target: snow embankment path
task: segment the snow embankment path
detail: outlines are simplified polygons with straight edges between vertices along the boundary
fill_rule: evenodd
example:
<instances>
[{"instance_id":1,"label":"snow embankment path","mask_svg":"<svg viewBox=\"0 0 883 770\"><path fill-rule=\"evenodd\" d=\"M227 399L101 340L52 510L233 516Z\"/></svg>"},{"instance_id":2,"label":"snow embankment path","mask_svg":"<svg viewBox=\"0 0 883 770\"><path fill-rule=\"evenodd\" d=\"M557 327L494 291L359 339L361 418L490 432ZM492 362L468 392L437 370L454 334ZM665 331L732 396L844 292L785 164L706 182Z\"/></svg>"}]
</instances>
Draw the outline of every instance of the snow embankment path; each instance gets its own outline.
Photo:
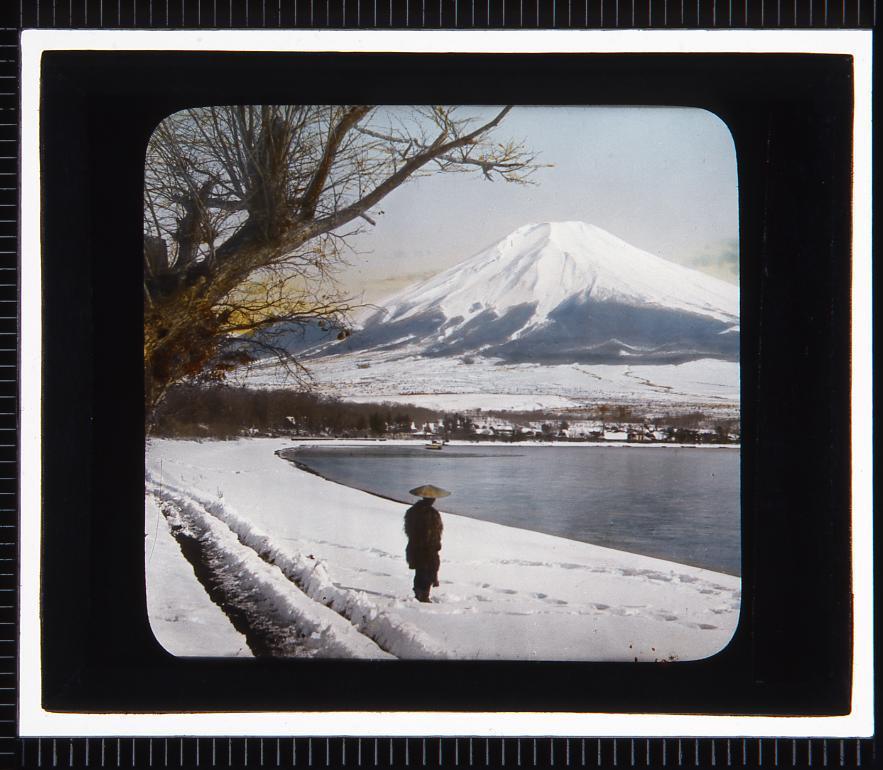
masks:
<instances>
[{"instance_id":1,"label":"snow embankment path","mask_svg":"<svg viewBox=\"0 0 883 770\"><path fill-rule=\"evenodd\" d=\"M211 583L218 587L216 600L244 631L255 654L335 657L662 661L699 659L720 651L732 636L739 618L741 583L737 577L445 513L440 588L433 590L433 604L418 604L411 594L412 573L405 564L402 519L406 506L345 487L299 470L274 454L293 442L273 439L246 439L228 442L151 441L147 453L147 497L161 507L181 543L194 541L200 546L194 558L212 572ZM214 655L211 639L203 639L203 654ZM150 619L161 644L165 629Z\"/></svg>"},{"instance_id":2,"label":"snow embankment path","mask_svg":"<svg viewBox=\"0 0 883 770\"><path fill-rule=\"evenodd\" d=\"M252 656L246 638L231 625L229 617L209 597L205 585L200 582L193 568L182 556L181 548L172 533L170 523L160 510L155 499L149 495L146 510L145 565L147 606L151 622L169 652L179 656L199 656L204 654L204 639L211 639L214 654L233 657Z\"/></svg>"},{"instance_id":3,"label":"snow embankment path","mask_svg":"<svg viewBox=\"0 0 883 770\"><path fill-rule=\"evenodd\" d=\"M223 609L235 627L243 633L253 653L260 656L313 657L317 654L348 658L371 658L390 657L331 610L305 596L273 562L273 551L258 551L248 537L242 538L226 525L223 506L169 485L157 484L148 477L147 488L148 496L163 512L184 554L193 565L214 602Z\"/></svg>"},{"instance_id":4,"label":"snow embankment path","mask_svg":"<svg viewBox=\"0 0 883 770\"><path fill-rule=\"evenodd\" d=\"M168 484L157 483L148 477L147 490L160 504L175 529L179 528L202 545L201 553L195 556L214 578L218 600L246 630L252 649L259 655L310 656L320 653L324 656L354 658L387 658L410 654L419 657L446 657L445 651L419 631L378 610L362 591L339 586L331 581L323 564L311 555L288 551L220 500L213 500Z\"/></svg>"}]
</instances>

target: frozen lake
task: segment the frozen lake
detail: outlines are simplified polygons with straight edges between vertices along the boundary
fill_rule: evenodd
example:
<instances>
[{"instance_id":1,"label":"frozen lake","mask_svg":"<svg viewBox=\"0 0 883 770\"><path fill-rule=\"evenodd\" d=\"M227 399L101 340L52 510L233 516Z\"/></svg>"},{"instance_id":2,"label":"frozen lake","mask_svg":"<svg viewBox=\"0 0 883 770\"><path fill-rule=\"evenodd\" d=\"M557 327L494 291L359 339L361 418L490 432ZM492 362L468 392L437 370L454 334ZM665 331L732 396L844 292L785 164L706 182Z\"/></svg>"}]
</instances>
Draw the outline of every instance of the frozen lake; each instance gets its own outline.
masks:
<instances>
[{"instance_id":1,"label":"frozen lake","mask_svg":"<svg viewBox=\"0 0 883 770\"><path fill-rule=\"evenodd\" d=\"M338 483L404 502L416 501L407 490L423 483L433 483L453 492L436 505L443 511L737 575L741 573L740 451L732 448L666 447L662 448L574 446L557 447L482 445L474 446L447 445L443 451L427 451L422 445L307 447L283 450L282 455Z\"/></svg>"}]
</instances>

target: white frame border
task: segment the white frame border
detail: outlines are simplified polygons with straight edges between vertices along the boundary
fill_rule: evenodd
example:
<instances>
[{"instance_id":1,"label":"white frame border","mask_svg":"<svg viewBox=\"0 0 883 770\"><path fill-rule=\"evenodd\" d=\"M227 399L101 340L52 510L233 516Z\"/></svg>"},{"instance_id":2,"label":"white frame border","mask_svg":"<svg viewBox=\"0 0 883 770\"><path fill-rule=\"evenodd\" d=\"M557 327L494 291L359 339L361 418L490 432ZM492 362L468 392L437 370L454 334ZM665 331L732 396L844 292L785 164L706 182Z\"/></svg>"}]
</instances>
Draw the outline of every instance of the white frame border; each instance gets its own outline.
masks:
<instances>
[{"instance_id":1,"label":"white frame border","mask_svg":"<svg viewBox=\"0 0 883 770\"><path fill-rule=\"evenodd\" d=\"M376 736L517 736L870 737L874 731L873 650L872 399L871 124L872 48L870 30L804 30L432 31L284 31L24 30L21 40L21 251L20 422L19 735L24 736ZM41 214L39 144L40 63L43 52L52 50L271 51L287 52L552 53L809 53L850 55L854 58L853 259L852 294L852 544L854 631L851 713L834 717L744 717L689 715L505 712L458 713L368 712L271 712L249 713L112 714L48 712L41 705L39 597L41 466L41 313L42 291L40 225Z\"/></svg>"}]
</instances>

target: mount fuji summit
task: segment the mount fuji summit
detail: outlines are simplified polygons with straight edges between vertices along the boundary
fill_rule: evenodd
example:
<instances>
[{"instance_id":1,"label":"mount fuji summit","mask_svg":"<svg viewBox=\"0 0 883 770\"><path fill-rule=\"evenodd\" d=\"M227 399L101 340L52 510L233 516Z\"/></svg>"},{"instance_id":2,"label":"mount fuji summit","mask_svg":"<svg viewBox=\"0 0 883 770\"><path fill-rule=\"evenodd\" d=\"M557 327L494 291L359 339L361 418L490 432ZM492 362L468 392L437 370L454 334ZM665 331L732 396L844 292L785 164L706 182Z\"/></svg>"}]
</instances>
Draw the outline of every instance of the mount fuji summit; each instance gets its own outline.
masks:
<instances>
[{"instance_id":1,"label":"mount fuji summit","mask_svg":"<svg viewBox=\"0 0 883 770\"><path fill-rule=\"evenodd\" d=\"M633 246L597 226L581 222L552 222L523 226L485 250L431 278L411 286L383 302L349 338L299 351L306 359L353 352L434 357L474 355L513 363L558 364L628 364L677 363L706 358L739 361L739 287L668 261Z\"/></svg>"}]
</instances>

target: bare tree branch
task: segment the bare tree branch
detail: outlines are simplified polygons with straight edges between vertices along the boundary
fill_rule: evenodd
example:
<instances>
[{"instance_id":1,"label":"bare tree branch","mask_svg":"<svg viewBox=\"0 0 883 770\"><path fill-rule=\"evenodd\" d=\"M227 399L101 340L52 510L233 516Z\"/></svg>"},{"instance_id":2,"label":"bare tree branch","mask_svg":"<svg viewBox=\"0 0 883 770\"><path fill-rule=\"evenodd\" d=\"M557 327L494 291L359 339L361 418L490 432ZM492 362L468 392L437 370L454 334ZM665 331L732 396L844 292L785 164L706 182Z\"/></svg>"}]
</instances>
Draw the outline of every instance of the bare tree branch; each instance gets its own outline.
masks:
<instances>
[{"instance_id":1,"label":"bare tree branch","mask_svg":"<svg viewBox=\"0 0 883 770\"><path fill-rule=\"evenodd\" d=\"M301 203L300 219L305 220L312 218L315 213L319 198L329 174L334 160L343 139L348 131L372 109L367 106L352 107L346 112L331 132L327 142L320 162L306 190Z\"/></svg>"},{"instance_id":2,"label":"bare tree branch","mask_svg":"<svg viewBox=\"0 0 883 770\"><path fill-rule=\"evenodd\" d=\"M344 330L353 305L333 281L349 235L376 223L371 210L393 190L415 177L432 173L479 172L484 178L524 184L539 165L534 155L520 143L493 143L489 138L513 108L504 106L482 124L448 106L385 108L367 106L267 105L194 108L172 115L159 125L149 143L145 171L145 332L144 337L146 406L150 413L171 383L199 376L221 376L233 366L228 340L249 335L255 345L268 343L261 333L284 321L299 325L323 322ZM240 345L235 358L241 366L246 346Z\"/></svg>"}]
</instances>

